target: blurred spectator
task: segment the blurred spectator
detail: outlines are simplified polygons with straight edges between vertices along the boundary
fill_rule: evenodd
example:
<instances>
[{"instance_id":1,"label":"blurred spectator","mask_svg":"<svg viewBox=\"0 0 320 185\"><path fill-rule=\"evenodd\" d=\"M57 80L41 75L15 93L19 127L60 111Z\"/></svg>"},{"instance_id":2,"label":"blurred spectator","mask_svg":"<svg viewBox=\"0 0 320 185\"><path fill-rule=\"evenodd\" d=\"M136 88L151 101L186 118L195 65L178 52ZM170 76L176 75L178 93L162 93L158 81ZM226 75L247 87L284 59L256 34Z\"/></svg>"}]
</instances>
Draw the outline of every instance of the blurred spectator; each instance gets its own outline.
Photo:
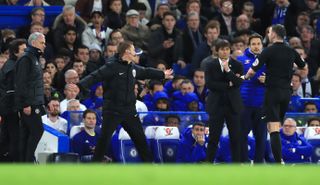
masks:
<instances>
[{"instance_id":1,"label":"blurred spectator","mask_svg":"<svg viewBox=\"0 0 320 185\"><path fill-rule=\"evenodd\" d=\"M307 113L318 113L318 109L316 103L309 101L310 102L306 102L304 105L304 112Z\"/></svg>"},{"instance_id":2,"label":"blurred spectator","mask_svg":"<svg viewBox=\"0 0 320 185\"><path fill-rule=\"evenodd\" d=\"M31 0L24 5L25 6L49 6L51 5L46 2L47 1L41 0Z\"/></svg>"},{"instance_id":3,"label":"blurred spectator","mask_svg":"<svg viewBox=\"0 0 320 185\"><path fill-rule=\"evenodd\" d=\"M200 69L196 69L193 75L193 81L195 89L194 92L198 97L200 101L203 105L205 105L207 94L208 96L208 90L205 85L205 74L204 70Z\"/></svg>"},{"instance_id":4,"label":"blurred spectator","mask_svg":"<svg viewBox=\"0 0 320 185\"><path fill-rule=\"evenodd\" d=\"M63 42L67 27L75 27L76 37L78 39L77 43L81 43L81 35L84 30L86 27L86 23L80 16L76 15L75 9L73 6L69 5L65 5L61 14L57 16L54 22L52 27L53 31L53 35L54 41L53 39L55 50L59 50L64 42Z\"/></svg>"},{"instance_id":5,"label":"blurred spectator","mask_svg":"<svg viewBox=\"0 0 320 185\"><path fill-rule=\"evenodd\" d=\"M45 79L44 81L44 95L45 105L47 105L51 99L59 99L59 101L63 100L63 97L60 92L59 92L54 88L51 86L51 84L45 82ZM46 73L48 74L47 71Z\"/></svg>"},{"instance_id":6,"label":"blurred spectator","mask_svg":"<svg viewBox=\"0 0 320 185\"><path fill-rule=\"evenodd\" d=\"M178 115L171 114L166 116L165 117L165 121L164 126L171 127L175 127L179 128L180 126L181 119L180 118Z\"/></svg>"},{"instance_id":7,"label":"blurred spectator","mask_svg":"<svg viewBox=\"0 0 320 185\"><path fill-rule=\"evenodd\" d=\"M0 0L0 5L17 5L17 4L19 0Z\"/></svg>"},{"instance_id":8,"label":"blurred spectator","mask_svg":"<svg viewBox=\"0 0 320 185\"><path fill-rule=\"evenodd\" d=\"M89 49L88 47L84 45L81 45L77 47L75 53L74 57L76 61L77 60L80 60L85 64L83 65L87 65L89 61L90 57L89 53Z\"/></svg>"},{"instance_id":9,"label":"blurred spectator","mask_svg":"<svg viewBox=\"0 0 320 185\"><path fill-rule=\"evenodd\" d=\"M58 71L56 64L52 61L48 61L47 63L46 61L45 67L45 71L47 71L50 75L52 80L53 79L54 79L55 76Z\"/></svg>"},{"instance_id":10,"label":"blurred spectator","mask_svg":"<svg viewBox=\"0 0 320 185\"><path fill-rule=\"evenodd\" d=\"M79 76L77 72L78 71L73 70L75 69L71 69L67 71L66 70L65 77L65 83L68 84L77 84L79 81Z\"/></svg>"},{"instance_id":11,"label":"blurred spectator","mask_svg":"<svg viewBox=\"0 0 320 185\"><path fill-rule=\"evenodd\" d=\"M89 47L94 44L99 46L103 50L106 46L109 40L109 36L112 31L112 29L103 25L104 19L102 12L98 11L93 11L91 14L91 21L92 25L88 26L84 31L82 34L82 43L88 47Z\"/></svg>"},{"instance_id":12,"label":"blurred spectator","mask_svg":"<svg viewBox=\"0 0 320 185\"><path fill-rule=\"evenodd\" d=\"M79 42L76 28L72 26L68 26L65 28L65 32L63 34L63 39L61 45L62 48L66 48L70 52L75 54L76 50L80 45Z\"/></svg>"},{"instance_id":13,"label":"blurred spectator","mask_svg":"<svg viewBox=\"0 0 320 185\"><path fill-rule=\"evenodd\" d=\"M299 136L296 132L296 122L293 118L288 118L284 121L282 129L280 131L281 140L282 144L282 150L283 158L284 162L289 163L308 163L311 161L310 158L312 154L312 145L309 144L304 138Z\"/></svg>"},{"instance_id":14,"label":"blurred spectator","mask_svg":"<svg viewBox=\"0 0 320 185\"><path fill-rule=\"evenodd\" d=\"M66 134L67 132L67 121L63 118L59 116L60 112L60 104L59 99L53 98L52 98L47 105L47 114L42 116L42 120L43 124L45 124L49 126L62 133Z\"/></svg>"},{"instance_id":15,"label":"blurred spectator","mask_svg":"<svg viewBox=\"0 0 320 185\"><path fill-rule=\"evenodd\" d=\"M154 105L154 107L152 111L169 111L170 109L170 103L168 95L165 92L159 91L155 93L152 100ZM159 125L161 126L165 124L165 116L164 114L150 113L144 117L143 121L143 125L146 126L155 125ZM149 109L148 109L149 111L151 110Z\"/></svg>"},{"instance_id":16,"label":"blurred spectator","mask_svg":"<svg viewBox=\"0 0 320 185\"><path fill-rule=\"evenodd\" d=\"M102 56L102 51L98 44L94 44L89 47L89 61L86 66L85 68L86 70L85 74L89 74L94 71L98 69L102 66L103 66L104 62Z\"/></svg>"},{"instance_id":17,"label":"blurred spectator","mask_svg":"<svg viewBox=\"0 0 320 185\"><path fill-rule=\"evenodd\" d=\"M146 26L149 22L149 20L146 15L147 8L144 3L138 2L134 5L133 9L134 9L139 12L139 22L141 25L145 25Z\"/></svg>"},{"instance_id":18,"label":"blurred spectator","mask_svg":"<svg viewBox=\"0 0 320 185\"><path fill-rule=\"evenodd\" d=\"M164 1L159 1L161 2L157 5L156 14L150 21L147 25L149 26L152 31L157 29L162 26L162 21L164 13L169 11L170 10L169 7L168 3Z\"/></svg>"},{"instance_id":19,"label":"blurred spectator","mask_svg":"<svg viewBox=\"0 0 320 185\"><path fill-rule=\"evenodd\" d=\"M144 96L143 97L143 101L146 105L147 106L149 111L151 111L155 110L156 107L154 103L154 94L157 92L165 90L163 85L160 81L156 80L151 80L148 84L148 93Z\"/></svg>"},{"instance_id":20,"label":"blurred spectator","mask_svg":"<svg viewBox=\"0 0 320 185\"><path fill-rule=\"evenodd\" d=\"M57 67L58 72L62 71L64 68L66 64L66 63L63 56L61 55L57 55L53 60L55 64Z\"/></svg>"},{"instance_id":21,"label":"blurred spectator","mask_svg":"<svg viewBox=\"0 0 320 185\"><path fill-rule=\"evenodd\" d=\"M72 69L74 69L77 73L80 79L83 79L81 78L85 77L85 67L82 61L80 60L75 60L73 63Z\"/></svg>"},{"instance_id":22,"label":"blurred spectator","mask_svg":"<svg viewBox=\"0 0 320 185\"><path fill-rule=\"evenodd\" d=\"M162 59L168 63L168 67L171 68L173 64L174 63L175 63L179 60L183 59L183 53L182 38L180 33L175 27L176 23L176 19L174 14L170 12L165 12L163 16L163 20L162 22L163 26L160 28L151 33L149 44L150 46L148 52L149 52L150 60L151 64L148 64L151 66L155 66L154 62L158 59Z\"/></svg>"},{"instance_id":23,"label":"blurred spectator","mask_svg":"<svg viewBox=\"0 0 320 185\"><path fill-rule=\"evenodd\" d=\"M300 47L302 47L302 42L300 38L298 37L291 37L289 40L289 46L293 48Z\"/></svg>"},{"instance_id":24,"label":"blurred spectator","mask_svg":"<svg viewBox=\"0 0 320 185\"><path fill-rule=\"evenodd\" d=\"M66 84L64 91L65 97L65 99L64 100L60 102L60 110L62 113L67 110L67 105L70 100L75 99L76 99L77 95L79 94L79 90L75 84ZM82 110L82 111L86 110L86 107L82 104L80 104L80 110Z\"/></svg>"},{"instance_id":25,"label":"blurred spectator","mask_svg":"<svg viewBox=\"0 0 320 185\"><path fill-rule=\"evenodd\" d=\"M197 163L203 161L206 157L206 151L207 147L206 146L207 142L207 138L205 135L205 126L202 122L197 122L193 124L191 129L187 128L183 134L182 138L179 143L177 158L177 162L184 163Z\"/></svg>"},{"instance_id":26,"label":"blurred spectator","mask_svg":"<svg viewBox=\"0 0 320 185\"><path fill-rule=\"evenodd\" d=\"M301 77L300 75L295 73L295 74L292 75L291 83L292 85L292 93L288 107L288 112L301 112L299 111L303 108L302 107L300 100L302 98L299 94L299 88L301 88Z\"/></svg>"},{"instance_id":27,"label":"blurred spectator","mask_svg":"<svg viewBox=\"0 0 320 185\"><path fill-rule=\"evenodd\" d=\"M320 118L316 117L312 117L308 119L307 124L308 127L320 127Z\"/></svg>"},{"instance_id":28,"label":"blurred spectator","mask_svg":"<svg viewBox=\"0 0 320 185\"><path fill-rule=\"evenodd\" d=\"M71 143L73 152L78 153L82 162L88 162L92 159L99 136L99 132L95 131L97 120L97 116L95 112L91 110L87 109L89 110L84 111L83 115L84 129L71 138Z\"/></svg>"},{"instance_id":29,"label":"blurred spectator","mask_svg":"<svg viewBox=\"0 0 320 185\"><path fill-rule=\"evenodd\" d=\"M101 12L101 15L105 15L107 14L108 0L77 0L75 7L76 11L80 13L80 15L85 21L89 22L92 17L93 12L97 12L95 11Z\"/></svg>"},{"instance_id":30,"label":"blurred spectator","mask_svg":"<svg viewBox=\"0 0 320 185\"><path fill-rule=\"evenodd\" d=\"M148 46L148 42L150 35L149 28L146 26L139 23L139 12L133 9L130 9L126 14L126 25L123 26L120 30L123 36L124 40L133 42L134 46L140 48L145 51L147 50Z\"/></svg>"},{"instance_id":31,"label":"blurred spectator","mask_svg":"<svg viewBox=\"0 0 320 185\"><path fill-rule=\"evenodd\" d=\"M251 34L255 33L251 28L249 17L245 14L243 14L239 15L236 19L236 28L231 34L231 38L233 38L239 36L240 33L244 31L247 31L249 35L253 35ZM246 44L248 44L247 42Z\"/></svg>"},{"instance_id":32,"label":"blurred spectator","mask_svg":"<svg viewBox=\"0 0 320 185\"><path fill-rule=\"evenodd\" d=\"M177 28L181 30L184 30L187 26L187 18L188 14L192 12L196 12L199 16L200 26L198 26L202 29L204 28L208 21L208 19L206 17L202 16L201 11L201 4L199 0L188 0L186 6L186 11L184 16L183 16L178 20L177 21Z\"/></svg>"},{"instance_id":33,"label":"blurred spectator","mask_svg":"<svg viewBox=\"0 0 320 185\"><path fill-rule=\"evenodd\" d=\"M213 52L215 52L215 50L212 50L214 43L218 40L220 33L220 23L217 21L213 20L209 22L204 29L204 37L206 38L206 42L204 42L201 44L199 46L192 56L192 65L193 69L197 69L200 68L201 64L201 63L205 58L209 57L211 58L212 51Z\"/></svg>"},{"instance_id":34,"label":"blurred spectator","mask_svg":"<svg viewBox=\"0 0 320 185\"><path fill-rule=\"evenodd\" d=\"M86 99L83 101L81 102L88 108L86 109L98 110L102 110L103 102L103 90L102 83L98 83L92 86L91 85L90 92L90 97Z\"/></svg>"},{"instance_id":35,"label":"blurred spectator","mask_svg":"<svg viewBox=\"0 0 320 185\"><path fill-rule=\"evenodd\" d=\"M183 31L183 36L182 34L183 42L183 60L180 60L176 63L178 64L180 69L182 70L186 69L186 74L182 73L181 75L185 75L192 76L191 68L190 70L191 65L192 57L195 52L204 41L203 36L203 30L200 26L200 18L198 13L196 12L190 12L187 16L186 18L187 22L187 26ZM175 72L176 74L180 74L176 71Z\"/></svg>"},{"instance_id":36,"label":"blurred spectator","mask_svg":"<svg viewBox=\"0 0 320 185\"><path fill-rule=\"evenodd\" d=\"M137 81L135 84L135 88L134 90L136 98L136 102L135 107L136 105L136 110L138 113L143 112L148 112L148 109L146 105L142 101L138 100L138 97L137 99L139 92L139 84ZM144 114L139 114L140 120L142 122L144 117L147 115L146 113Z\"/></svg>"},{"instance_id":37,"label":"blurred spectator","mask_svg":"<svg viewBox=\"0 0 320 185\"><path fill-rule=\"evenodd\" d=\"M243 39L241 37L237 37L233 39L231 43L231 48L232 52L231 56L233 59L237 59L237 57L242 56L246 48L248 43Z\"/></svg>"},{"instance_id":38,"label":"blurred spectator","mask_svg":"<svg viewBox=\"0 0 320 185\"><path fill-rule=\"evenodd\" d=\"M118 29L124 26L125 24L125 16L123 12L122 11L122 1L120 0L110 0L109 3L108 10L106 14L105 21L104 23L105 27L109 27L112 29Z\"/></svg>"},{"instance_id":39,"label":"blurred spectator","mask_svg":"<svg viewBox=\"0 0 320 185\"><path fill-rule=\"evenodd\" d=\"M116 45L116 46L120 45L118 44L124 41L124 40L123 36L120 30L121 29L116 29L114 30L110 33L110 37L109 42L110 42Z\"/></svg>"},{"instance_id":40,"label":"blurred spectator","mask_svg":"<svg viewBox=\"0 0 320 185\"><path fill-rule=\"evenodd\" d=\"M69 125L67 133L69 134L70 130L71 127L75 125L80 125L82 120L82 113L80 113L84 110L81 110L80 105L81 107L80 101L76 99L72 99L68 101L67 106L67 111L63 112L62 112L60 108L60 112L62 113L61 116L62 117L67 120Z\"/></svg>"},{"instance_id":41,"label":"blurred spectator","mask_svg":"<svg viewBox=\"0 0 320 185\"><path fill-rule=\"evenodd\" d=\"M179 75L175 75L175 77L171 80L169 80L169 81L165 83L164 87L164 91L168 94L169 97L172 97L172 94L176 91L180 89L180 86L182 82L183 81L187 78L186 77Z\"/></svg>"},{"instance_id":42,"label":"blurred spectator","mask_svg":"<svg viewBox=\"0 0 320 185\"><path fill-rule=\"evenodd\" d=\"M105 62L107 62L109 58L110 58L116 54L117 52L117 45L112 43L111 41L110 43L108 43L104 51L104 56Z\"/></svg>"},{"instance_id":43,"label":"blurred spectator","mask_svg":"<svg viewBox=\"0 0 320 185\"><path fill-rule=\"evenodd\" d=\"M236 18L232 16L233 12L233 7L232 0L221 0L220 3L220 12L218 16L215 19L219 21L220 23L220 34L225 37L228 37L232 32L236 30Z\"/></svg>"},{"instance_id":44,"label":"blurred spectator","mask_svg":"<svg viewBox=\"0 0 320 185\"><path fill-rule=\"evenodd\" d=\"M294 36L299 37L303 26L305 25L309 25L310 23L310 15L306 12L302 11L304 12L300 12L297 17L296 21L296 25L294 29L292 30L287 30L287 34L289 37Z\"/></svg>"},{"instance_id":45,"label":"blurred spectator","mask_svg":"<svg viewBox=\"0 0 320 185\"><path fill-rule=\"evenodd\" d=\"M241 13L247 15L247 16L249 19L249 20L252 30L262 35L264 31L262 27L262 23L260 18L258 17L254 17L255 15L255 8L254 4L250 1L246 1L243 5L241 11Z\"/></svg>"}]
</instances>

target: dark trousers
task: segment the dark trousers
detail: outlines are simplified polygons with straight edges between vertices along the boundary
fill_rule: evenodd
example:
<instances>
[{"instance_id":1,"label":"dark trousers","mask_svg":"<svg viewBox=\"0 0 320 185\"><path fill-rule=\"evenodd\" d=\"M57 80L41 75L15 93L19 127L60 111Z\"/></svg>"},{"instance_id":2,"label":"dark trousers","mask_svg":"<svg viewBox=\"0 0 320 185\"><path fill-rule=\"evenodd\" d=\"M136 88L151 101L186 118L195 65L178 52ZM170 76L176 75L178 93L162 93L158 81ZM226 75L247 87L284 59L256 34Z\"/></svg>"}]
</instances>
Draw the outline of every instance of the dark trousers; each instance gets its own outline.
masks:
<instances>
[{"instance_id":1,"label":"dark trousers","mask_svg":"<svg viewBox=\"0 0 320 185\"><path fill-rule=\"evenodd\" d=\"M41 117L41 113L43 108L42 106L32 106L31 114L29 115L24 114L22 110L20 112L21 117L20 130L20 158L21 162L35 162L35 158L34 153L41 138L44 131L43 125Z\"/></svg>"},{"instance_id":2,"label":"dark trousers","mask_svg":"<svg viewBox=\"0 0 320 185\"><path fill-rule=\"evenodd\" d=\"M7 161L18 162L19 160L19 117L17 112L11 112L2 116L3 121L1 129L0 142L0 154L3 155L8 154L6 159Z\"/></svg>"},{"instance_id":3,"label":"dark trousers","mask_svg":"<svg viewBox=\"0 0 320 185\"><path fill-rule=\"evenodd\" d=\"M126 132L127 132L134 143L141 158L145 162L153 162L153 157L149 149L146 141L146 137L143 130L142 125L138 116L139 115L130 115L118 114L110 112L103 112L103 121L101 133L100 137L99 137L93 158L93 162L99 162L103 161L104 155L107 148L108 150L111 139L113 133L120 123Z\"/></svg>"},{"instance_id":4,"label":"dark trousers","mask_svg":"<svg viewBox=\"0 0 320 185\"><path fill-rule=\"evenodd\" d=\"M248 135L251 130L252 130L255 140L255 149L254 162L257 163L262 163L264 158L265 150L265 146L267 131L267 124L264 119L260 119L264 116L262 113L262 108L254 107L248 107L246 106L242 114L241 123L241 137L243 140L241 144L241 160L242 162L246 162L249 160L248 155Z\"/></svg>"},{"instance_id":5,"label":"dark trousers","mask_svg":"<svg viewBox=\"0 0 320 185\"><path fill-rule=\"evenodd\" d=\"M209 137L207 150L206 157L206 161L211 163L214 159L217 150L220 137L224 125L224 121L226 122L229 133L230 141L231 153L232 161L235 162L240 162L240 148L241 150L240 143L240 114L237 114L232 112L230 107L228 106L221 106L221 109L217 109L219 110L214 114L210 114L209 117Z\"/></svg>"}]
</instances>

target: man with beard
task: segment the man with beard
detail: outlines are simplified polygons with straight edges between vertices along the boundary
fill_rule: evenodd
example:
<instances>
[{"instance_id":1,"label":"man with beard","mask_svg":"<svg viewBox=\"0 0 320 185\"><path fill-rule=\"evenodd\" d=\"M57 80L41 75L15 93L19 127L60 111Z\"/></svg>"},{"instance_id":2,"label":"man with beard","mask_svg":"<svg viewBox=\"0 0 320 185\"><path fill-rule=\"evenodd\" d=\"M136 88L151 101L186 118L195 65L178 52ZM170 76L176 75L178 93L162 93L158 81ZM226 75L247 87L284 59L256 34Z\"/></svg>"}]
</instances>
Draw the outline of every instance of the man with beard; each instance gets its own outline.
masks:
<instances>
[{"instance_id":1,"label":"man with beard","mask_svg":"<svg viewBox=\"0 0 320 185\"><path fill-rule=\"evenodd\" d=\"M42 116L42 120L43 124L45 124L64 134L67 133L67 121L63 118L59 116L60 112L60 104L59 99L55 98L52 98L49 102L47 106L47 114Z\"/></svg>"}]
</instances>

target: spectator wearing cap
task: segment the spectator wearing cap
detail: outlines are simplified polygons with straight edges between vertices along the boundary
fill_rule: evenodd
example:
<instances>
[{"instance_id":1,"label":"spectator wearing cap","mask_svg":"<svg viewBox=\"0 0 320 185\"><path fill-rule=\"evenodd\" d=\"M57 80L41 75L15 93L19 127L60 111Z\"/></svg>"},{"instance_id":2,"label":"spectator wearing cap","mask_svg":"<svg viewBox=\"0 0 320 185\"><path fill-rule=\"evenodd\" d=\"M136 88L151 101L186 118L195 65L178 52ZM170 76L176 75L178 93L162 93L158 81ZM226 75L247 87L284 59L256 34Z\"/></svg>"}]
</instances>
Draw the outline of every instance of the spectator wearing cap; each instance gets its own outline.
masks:
<instances>
[{"instance_id":1,"label":"spectator wearing cap","mask_svg":"<svg viewBox=\"0 0 320 185\"><path fill-rule=\"evenodd\" d=\"M77 39L80 44L81 42L81 36L86 27L86 23L80 16L76 15L75 9L73 6L69 5L65 5L61 14L57 16L55 20L52 29L53 27L53 33L54 41L53 39L54 46L57 51L61 48L64 38L64 34L66 31L67 27L71 26L75 28Z\"/></svg>"},{"instance_id":2,"label":"spectator wearing cap","mask_svg":"<svg viewBox=\"0 0 320 185\"><path fill-rule=\"evenodd\" d=\"M107 44L109 40L109 36L112 31L112 29L103 25L104 19L102 12L98 11L93 11L91 15L91 21L92 25L88 26L82 34L82 43L88 47L89 47L94 44L98 45L101 49L104 49Z\"/></svg>"},{"instance_id":3,"label":"spectator wearing cap","mask_svg":"<svg viewBox=\"0 0 320 185\"><path fill-rule=\"evenodd\" d=\"M92 14L93 12L98 11L102 13L102 15L106 15L107 11L108 4L108 0L78 0L75 5L75 7L76 11L80 13L79 15L86 21L89 22L92 18Z\"/></svg>"},{"instance_id":4,"label":"spectator wearing cap","mask_svg":"<svg viewBox=\"0 0 320 185\"><path fill-rule=\"evenodd\" d=\"M111 28L112 29L119 29L125 25L125 16L122 10L122 1L120 0L109 0L108 10L106 14L104 25Z\"/></svg>"},{"instance_id":5,"label":"spectator wearing cap","mask_svg":"<svg viewBox=\"0 0 320 185\"><path fill-rule=\"evenodd\" d=\"M123 35L124 39L125 40L133 42L136 48L137 47L141 48L143 50L147 50L148 45L148 41L150 34L149 29L147 26L143 25L140 24L139 19L139 12L133 9L130 9L126 14L126 25L120 30Z\"/></svg>"}]
</instances>

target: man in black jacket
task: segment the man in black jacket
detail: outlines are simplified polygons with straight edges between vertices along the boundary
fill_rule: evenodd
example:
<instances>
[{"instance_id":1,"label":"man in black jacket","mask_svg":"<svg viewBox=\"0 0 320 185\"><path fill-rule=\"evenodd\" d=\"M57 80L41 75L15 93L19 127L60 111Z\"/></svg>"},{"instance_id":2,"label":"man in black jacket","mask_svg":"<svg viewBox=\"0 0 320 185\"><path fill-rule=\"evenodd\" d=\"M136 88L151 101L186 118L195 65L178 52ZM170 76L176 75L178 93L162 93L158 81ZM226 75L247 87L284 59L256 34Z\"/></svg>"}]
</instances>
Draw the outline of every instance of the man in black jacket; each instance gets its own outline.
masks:
<instances>
[{"instance_id":1,"label":"man in black jacket","mask_svg":"<svg viewBox=\"0 0 320 185\"><path fill-rule=\"evenodd\" d=\"M104 83L104 94L103 117L102 132L97 144L93 158L93 161L100 162L104 160L104 155L106 148L110 141L112 134L119 124L127 131L134 143L142 160L145 162L152 162L153 158L150 151L148 149L144 132L135 108L136 99L134 91L135 83L136 79L144 79L148 78L155 79L172 78L172 70L167 70L164 72L150 68L146 68L136 65L132 62L135 56L135 49L131 42L122 42L118 47L118 53L106 64L80 81L78 85L82 88L87 88L96 83L103 81Z\"/></svg>"},{"instance_id":2,"label":"man in black jacket","mask_svg":"<svg viewBox=\"0 0 320 185\"><path fill-rule=\"evenodd\" d=\"M291 80L293 72L293 62L297 65L300 70L307 71L307 66L303 60L296 51L285 44L284 39L286 35L285 26L278 24L272 26L269 32L268 37L272 45L263 50L261 54L257 58L243 78L248 79L256 74L259 69L265 65L266 67L266 78L265 82L266 88L264 100L265 117L268 123L268 130L270 134L270 142L274 158L277 163L283 163L282 156L282 150L280 132L281 123L283 120L288 107L291 95Z\"/></svg>"},{"instance_id":3,"label":"man in black jacket","mask_svg":"<svg viewBox=\"0 0 320 185\"><path fill-rule=\"evenodd\" d=\"M42 33L37 32L30 34L28 41L28 47L25 51L24 55L17 61L15 75L15 102L18 109L21 117L20 148L20 160L23 162L35 162L34 153L41 137L43 132L43 126L41 118L41 111L43 110L44 98L44 93L43 76L41 66L39 59L45 48L45 37Z\"/></svg>"},{"instance_id":4,"label":"man in black jacket","mask_svg":"<svg viewBox=\"0 0 320 185\"><path fill-rule=\"evenodd\" d=\"M10 57L4 65L0 72L0 87L3 92L1 95L0 115L1 115L3 119L3 123L1 127L0 142L0 162L2 157L6 157L5 161L10 161L17 162L19 159L19 118L18 113L14 107L14 71L16 62L23 54L26 47L26 39L16 39L10 43L9 47Z\"/></svg>"},{"instance_id":5,"label":"man in black jacket","mask_svg":"<svg viewBox=\"0 0 320 185\"><path fill-rule=\"evenodd\" d=\"M230 45L228 41L222 40L216 44L216 50L218 53L218 58L207 64L205 70L206 85L209 90L209 93L207 101L207 111L209 115L209 137L206 160L208 162L212 163L216 153L221 133L225 121L228 128L230 140L232 162L240 162L240 117L243 106L240 91L240 86L243 80L239 77L243 74L243 67L241 63L232 59L230 56Z\"/></svg>"}]
</instances>

